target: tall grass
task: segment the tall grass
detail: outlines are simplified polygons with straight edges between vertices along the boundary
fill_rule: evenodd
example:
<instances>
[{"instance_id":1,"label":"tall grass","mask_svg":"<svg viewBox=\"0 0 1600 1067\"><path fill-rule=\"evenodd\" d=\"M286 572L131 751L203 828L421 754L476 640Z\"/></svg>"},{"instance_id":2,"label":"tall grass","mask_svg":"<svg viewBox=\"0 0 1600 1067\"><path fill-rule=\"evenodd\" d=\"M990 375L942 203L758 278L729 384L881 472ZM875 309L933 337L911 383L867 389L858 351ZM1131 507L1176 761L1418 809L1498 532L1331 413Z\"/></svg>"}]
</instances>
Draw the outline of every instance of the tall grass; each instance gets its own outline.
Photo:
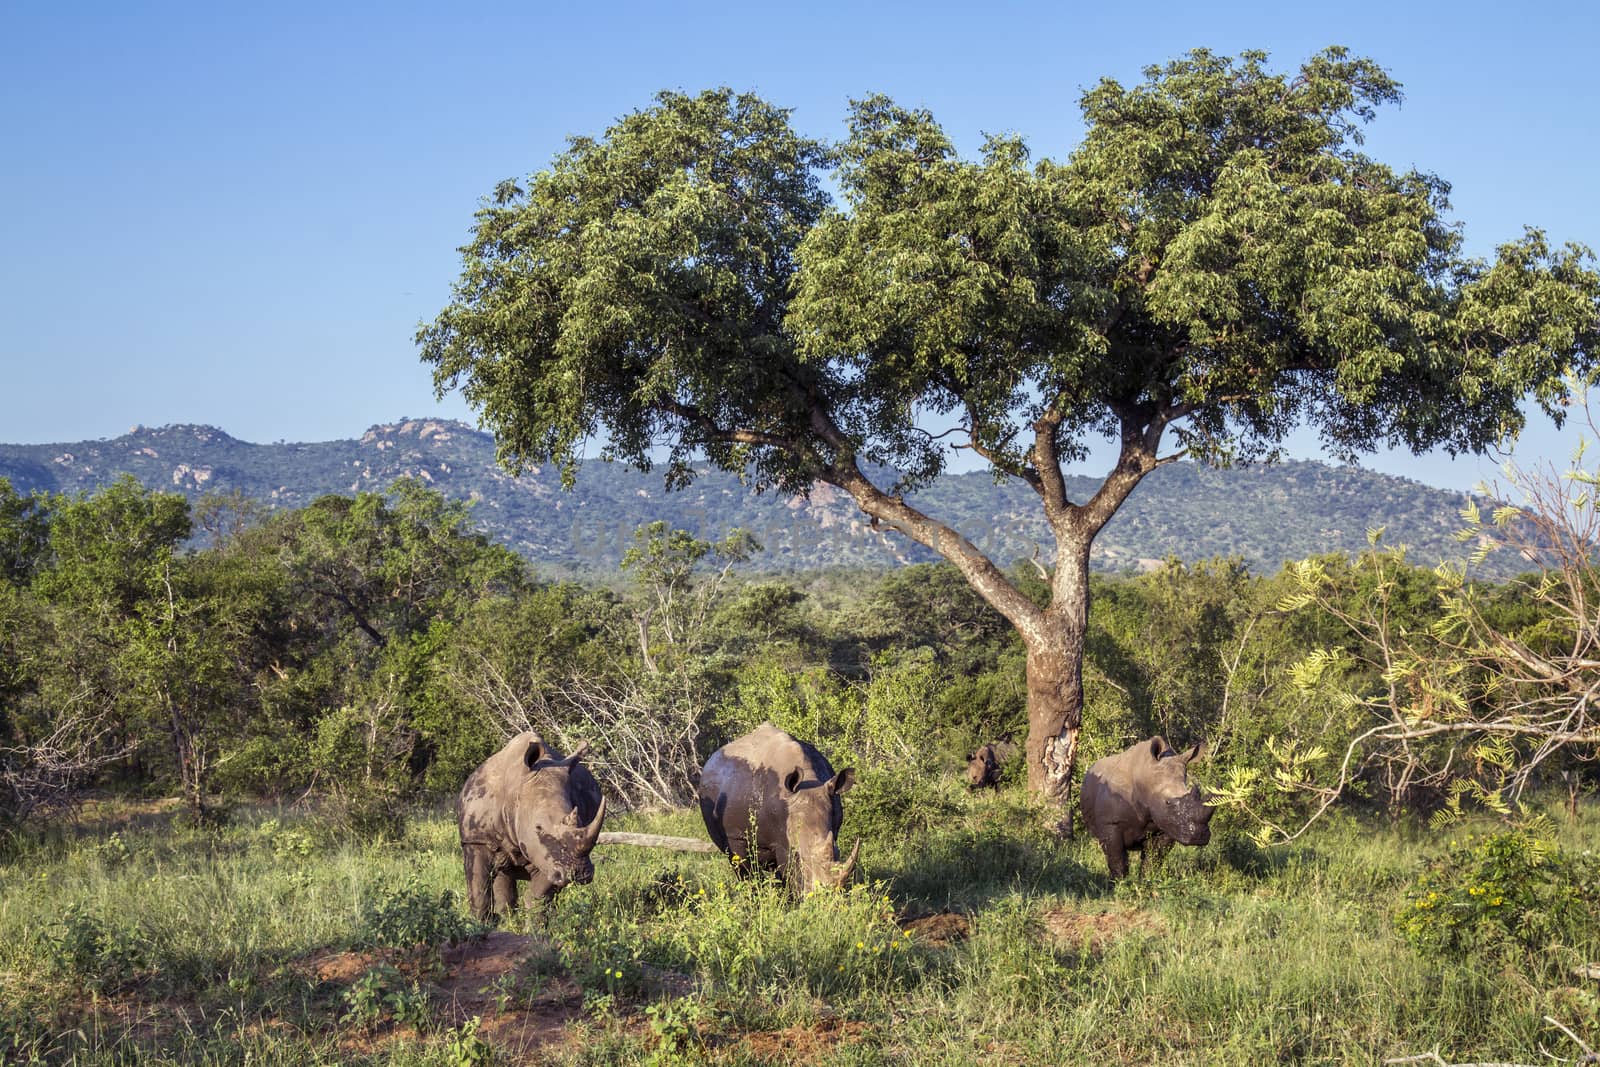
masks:
<instances>
[{"instance_id":1,"label":"tall grass","mask_svg":"<svg viewBox=\"0 0 1600 1067\"><path fill-rule=\"evenodd\" d=\"M1506 952L1423 953L1397 934L1392 919L1421 871L1449 851L1438 835L1336 818L1296 845L1260 852L1222 823L1211 847L1176 850L1153 876L1112 886L1092 842L1055 843L1018 794L972 798L943 797L944 821L907 833L895 826L866 838L863 883L794 903L775 884L736 881L719 858L603 846L592 886L568 889L553 907L516 916L512 926L549 940L528 969L566 977L580 990L585 1010L547 1055L571 1063L637 1062L976 1063L1368 1063L1439 1048L1448 1060L1537 1060L1540 1047L1576 1055L1577 1049L1542 1018L1552 1014L1583 1036L1600 1032L1596 985ZM414 886L422 899L463 889L453 825L442 813L418 815L401 841L352 839L315 815L244 809L223 830L188 829L163 820L109 827L93 822L27 842L0 865L0 1060L88 1063L448 1063L453 1051L444 1023L403 1040L358 1041L342 987L316 979L304 960L361 943L373 901ZM1600 848L1600 813L1591 806L1559 842L1571 853ZM692 812L632 820L635 828L686 835L699 832ZM1600 957L1600 922L1563 951ZM946 938L919 933L928 914L949 911ZM1450 837L1465 838L1490 827L1459 826Z\"/></svg>"}]
</instances>

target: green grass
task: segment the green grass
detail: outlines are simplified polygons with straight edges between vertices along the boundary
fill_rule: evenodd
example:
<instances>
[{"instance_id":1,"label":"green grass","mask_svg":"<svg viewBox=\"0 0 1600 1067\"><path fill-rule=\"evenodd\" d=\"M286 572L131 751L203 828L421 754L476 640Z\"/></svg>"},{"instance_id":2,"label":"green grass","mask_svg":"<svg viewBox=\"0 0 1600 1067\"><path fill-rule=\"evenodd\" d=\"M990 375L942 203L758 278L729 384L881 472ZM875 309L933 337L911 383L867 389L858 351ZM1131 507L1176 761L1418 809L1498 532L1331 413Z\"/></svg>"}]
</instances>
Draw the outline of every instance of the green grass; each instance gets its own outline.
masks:
<instances>
[{"instance_id":1,"label":"green grass","mask_svg":"<svg viewBox=\"0 0 1600 1067\"><path fill-rule=\"evenodd\" d=\"M1447 855L1450 842L1425 832L1335 818L1296 844L1260 852L1223 828L1207 849L1175 849L1158 875L1112 887L1092 842L1055 843L1016 794L974 798L952 792L937 807L955 814L932 826L888 826L863 844L864 883L794 903L773 885L735 882L719 858L610 846L599 849L595 883L567 891L551 909L512 921L550 939L506 984L506 1002L532 1002L540 990L573 989L569 1039L544 1051L564 1063L1052 1064L1057 1063L1367 1063L1439 1049L1446 1060L1541 1061L1540 1046L1572 1059L1580 1050L1542 1018L1548 1014L1600 1046L1600 989L1570 974L1572 960L1600 961L1600 919L1533 953L1493 942L1447 956L1422 952L1398 935L1391 920L1425 867ZM242 808L222 830L187 829L158 816L110 829L92 819L29 841L0 862L0 1062L269 1064L357 1062L416 1064L471 1063L475 1040L403 990L385 1007L375 978L366 1017L354 1010L350 982L318 980L303 962L331 951L444 936L462 916L438 911L447 889L459 914L462 888L453 824L442 812L417 815L402 841L353 841L316 816ZM699 836L698 816L688 812L613 821L612 827ZM1600 812L1591 806L1559 842L1571 855L1600 848ZM943 911L965 936L947 941L905 932ZM425 986L439 966L414 954L396 959ZM392 1016L409 1012L426 1024L396 1028ZM1456 827L1458 840L1493 828Z\"/></svg>"}]
</instances>

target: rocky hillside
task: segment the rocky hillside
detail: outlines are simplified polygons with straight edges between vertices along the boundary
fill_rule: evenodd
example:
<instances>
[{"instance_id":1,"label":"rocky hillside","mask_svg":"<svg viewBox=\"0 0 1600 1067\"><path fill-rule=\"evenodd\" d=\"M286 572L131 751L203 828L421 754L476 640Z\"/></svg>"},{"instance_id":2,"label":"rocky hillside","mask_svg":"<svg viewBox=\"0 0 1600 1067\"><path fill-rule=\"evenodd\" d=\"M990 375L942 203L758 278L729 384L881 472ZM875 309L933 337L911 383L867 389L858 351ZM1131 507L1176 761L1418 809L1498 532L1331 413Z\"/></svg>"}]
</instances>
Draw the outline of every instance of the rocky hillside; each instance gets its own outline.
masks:
<instances>
[{"instance_id":1,"label":"rocky hillside","mask_svg":"<svg viewBox=\"0 0 1600 1067\"><path fill-rule=\"evenodd\" d=\"M829 565L888 565L932 556L900 537L871 529L845 495L820 484L807 498L751 493L732 476L708 470L688 490L665 493L660 473L641 474L595 460L582 466L575 491L563 492L557 470L533 469L514 479L495 464L494 438L459 422L405 420L372 427L357 440L252 445L207 425L139 427L116 439L49 445L0 445L0 474L22 491L80 492L130 472L147 486L190 495L238 490L276 507L299 507L324 494L382 490L401 476L420 479L452 498L470 500L484 529L548 571L589 572L613 570L636 524L659 519L708 536L736 525L752 530L767 549L759 564L766 570L796 570ZM1384 525L1388 543L1410 545L1418 563L1461 558L1461 546L1451 539L1463 497L1401 478L1310 462L1290 462L1271 467L1220 471L1174 463L1149 476L1095 544L1095 563L1110 571L1150 566L1169 555L1187 559L1239 554L1261 573L1312 553L1364 548L1367 528ZM1049 538L1032 493L1020 484L996 485L987 474L951 475L913 497L914 503L950 522L1004 563L1049 550ZM1089 478L1077 478L1069 486L1080 499L1093 489Z\"/></svg>"}]
</instances>

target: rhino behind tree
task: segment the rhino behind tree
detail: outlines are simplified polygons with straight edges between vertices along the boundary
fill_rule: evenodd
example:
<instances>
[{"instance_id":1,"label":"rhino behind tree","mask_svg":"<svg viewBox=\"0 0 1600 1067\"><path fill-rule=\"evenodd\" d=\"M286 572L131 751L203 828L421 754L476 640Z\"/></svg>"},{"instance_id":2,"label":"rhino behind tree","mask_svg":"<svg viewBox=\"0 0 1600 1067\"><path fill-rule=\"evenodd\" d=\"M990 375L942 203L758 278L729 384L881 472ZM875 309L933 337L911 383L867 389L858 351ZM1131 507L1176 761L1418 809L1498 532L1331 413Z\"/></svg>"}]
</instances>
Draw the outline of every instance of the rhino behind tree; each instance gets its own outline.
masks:
<instances>
[{"instance_id":1,"label":"rhino behind tree","mask_svg":"<svg viewBox=\"0 0 1600 1067\"><path fill-rule=\"evenodd\" d=\"M492 910L504 914L517 905L516 881L530 881L529 892L537 899L551 899L567 884L591 882L594 872L589 856L599 836L606 804L593 774L579 762L587 746L565 758L530 731L517 735L469 775L459 796L458 823L471 911L480 920L488 919Z\"/></svg>"},{"instance_id":2,"label":"rhino behind tree","mask_svg":"<svg viewBox=\"0 0 1600 1067\"><path fill-rule=\"evenodd\" d=\"M974 790L985 788L997 789L1002 779L1002 764L1014 754L1016 746L1009 742L1001 741L989 743L979 747L969 755L966 774L969 789Z\"/></svg>"},{"instance_id":3,"label":"rhino behind tree","mask_svg":"<svg viewBox=\"0 0 1600 1067\"><path fill-rule=\"evenodd\" d=\"M1149 851L1162 852L1173 841L1199 847L1210 840L1209 820L1214 810L1203 801L1199 789L1188 785L1186 775L1188 763L1202 755L1200 743L1183 753L1174 752L1163 738L1156 736L1095 762L1086 774L1080 799L1088 832L1101 844L1113 879L1128 875L1128 849L1141 850L1141 876Z\"/></svg>"},{"instance_id":4,"label":"rhino behind tree","mask_svg":"<svg viewBox=\"0 0 1600 1067\"><path fill-rule=\"evenodd\" d=\"M859 840L845 863L838 863L837 835L844 815L840 798L854 783L854 771L848 768L835 774L829 763L812 745L798 740L767 722L721 748L704 763L697 789L701 811L710 839L732 862L742 877L757 869L773 872L799 895L819 886L844 886L852 875L859 855Z\"/></svg>"}]
</instances>

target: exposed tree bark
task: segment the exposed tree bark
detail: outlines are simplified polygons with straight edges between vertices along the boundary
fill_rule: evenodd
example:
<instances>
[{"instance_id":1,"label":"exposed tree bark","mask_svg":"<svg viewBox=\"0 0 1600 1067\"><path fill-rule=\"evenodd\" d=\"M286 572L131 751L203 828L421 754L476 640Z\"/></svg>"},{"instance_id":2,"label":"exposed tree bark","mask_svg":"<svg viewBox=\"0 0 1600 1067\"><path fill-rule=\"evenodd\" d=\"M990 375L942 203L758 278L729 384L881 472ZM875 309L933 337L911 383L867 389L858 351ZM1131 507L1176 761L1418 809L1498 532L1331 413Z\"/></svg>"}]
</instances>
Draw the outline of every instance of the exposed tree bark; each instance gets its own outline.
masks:
<instances>
[{"instance_id":1,"label":"exposed tree bark","mask_svg":"<svg viewBox=\"0 0 1600 1067\"><path fill-rule=\"evenodd\" d=\"M1043 625L1036 637L1025 634L1029 727L1027 746L1029 785L1034 792L1069 807L1063 829L1071 831L1070 799L1084 703L1082 664L1088 621L1089 597L1089 553L1092 536L1067 537L1058 544L1057 566L1052 579L1052 601L1044 613Z\"/></svg>"}]
</instances>

